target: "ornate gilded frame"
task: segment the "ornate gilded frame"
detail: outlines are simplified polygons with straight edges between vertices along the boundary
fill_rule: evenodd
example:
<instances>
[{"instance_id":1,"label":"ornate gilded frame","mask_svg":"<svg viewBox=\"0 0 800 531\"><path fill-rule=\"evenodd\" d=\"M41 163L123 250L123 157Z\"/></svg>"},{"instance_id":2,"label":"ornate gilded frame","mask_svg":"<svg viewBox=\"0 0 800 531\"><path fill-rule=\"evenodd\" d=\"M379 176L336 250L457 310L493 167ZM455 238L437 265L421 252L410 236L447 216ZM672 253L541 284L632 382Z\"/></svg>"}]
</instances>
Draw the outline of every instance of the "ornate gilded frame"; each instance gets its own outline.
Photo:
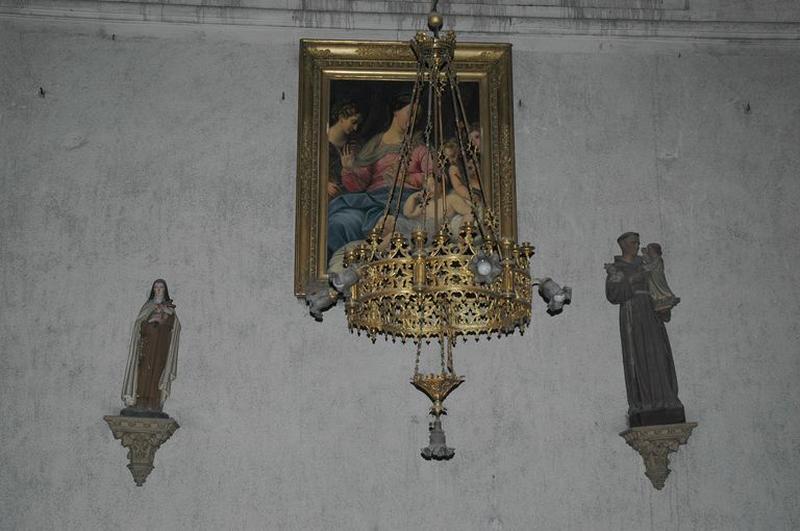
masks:
<instances>
[{"instance_id":1,"label":"ornate gilded frame","mask_svg":"<svg viewBox=\"0 0 800 531\"><path fill-rule=\"evenodd\" d=\"M296 210L295 271L294 289L296 296L302 297L309 282L326 279L327 209L326 182L328 153L326 131L330 99L330 79L414 80L416 62L408 42L373 41L312 40L302 39L300 45ZM460 81L478 81L480 96L480 121L482 125L482 173L487 191L487 198L499 221L501 235L516 239L516 211L511 44L459 43L456 48L455 65Z\"/></svg>"}]
</instances>

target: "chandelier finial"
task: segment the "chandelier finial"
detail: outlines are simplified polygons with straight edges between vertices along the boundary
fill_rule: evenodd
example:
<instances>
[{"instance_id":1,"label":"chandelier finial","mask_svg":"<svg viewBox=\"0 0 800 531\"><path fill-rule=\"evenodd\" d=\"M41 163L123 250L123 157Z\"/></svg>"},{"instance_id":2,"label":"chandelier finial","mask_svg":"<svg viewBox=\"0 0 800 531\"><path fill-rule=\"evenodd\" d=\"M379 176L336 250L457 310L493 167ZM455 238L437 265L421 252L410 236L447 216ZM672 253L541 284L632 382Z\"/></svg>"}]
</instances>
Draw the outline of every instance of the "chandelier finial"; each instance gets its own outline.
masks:
<instances>
[{"instance_id":1,"label":"chandelier finial","mask_svg":"<svg viewBox=\"0 0 800 531\"><path fill-rule=\"evenodd\" d=\"M438 37L439 32L443 26L443 16L436 11L438 0L433 0L432 3L430 12L427 19L428 27L434 34L434 37Z\"/></svg>"}]
</instances>

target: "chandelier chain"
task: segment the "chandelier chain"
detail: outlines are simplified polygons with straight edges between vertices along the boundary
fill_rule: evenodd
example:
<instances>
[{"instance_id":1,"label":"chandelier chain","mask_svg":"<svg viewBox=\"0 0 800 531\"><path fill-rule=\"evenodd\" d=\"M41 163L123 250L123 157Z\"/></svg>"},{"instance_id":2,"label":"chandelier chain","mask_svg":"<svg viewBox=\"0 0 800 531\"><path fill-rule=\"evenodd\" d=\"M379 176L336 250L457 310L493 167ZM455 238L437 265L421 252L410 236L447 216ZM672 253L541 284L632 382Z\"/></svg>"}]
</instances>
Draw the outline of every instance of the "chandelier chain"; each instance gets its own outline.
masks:
<instances>
[{"instance_id":1,"label":"chandelier chain","mask_svg":"<svg viewBox=\"0 0 800 531\"><path fill-rule=\"evenodd\" d=\"M445 374L446 370L445 348L446 338L444 331L441 332L439 344L440 342L441 365L441 374Z\"/></svg>"},{"instance_id":2,"label":"chandelier chain","mask_svg":"<svg viewBox=\"0 0 800 531\"><path fill-rule=\"evenodd\" d=\"M453 351L453 345L455 338L451 335L449 335L447 343L447 367L450 373L454 375Z\"/></svg>"},{"instance_id":3,"label":"chandelier chain","mask_svg":"<svg viewBox=\"0 0 800 531\"><path fill-rule=\"evenodd\" d=\"M466 140L461 131L457 131L456 137L458 142L459 153L463 165L463 169L466 175L462 176L464 183L468 190L468 200L472 214L482 239L485 239L485 233L480 213L474 200L470 182L469 168L467 152L468 148L465 149L465 143L469 144L468 132L469 130L468 124L464 123L464 131L467 135ZM450 74L449 81L453 111L458 123L459 117L457 90L457 81L454 75ZM473 168L478 168L477 157L469 157L473 164ZM478 180L481 197L485 205L482 187Z\"/></svg>"},{"instance_id":4,"label":"chandelier chain","mask_svg":"<svg viewBox=\"0 0 800 531\"><path fill-rule=\"evenodd\" d=\"M393 199L397 190L400 175L403 174L403 182L399 191L399 196L402 197L402 186L404 186L408 163L411 141L413 137L414 127L414 123L416 119L416 110L418 110L420 82L422 75L423 65L419 63L415 82L412 91L412 111L413 115L409 126L405 132L402 142L398 159L398 164L396 168L391 191L385 206L384 213L380 225L380 233L384 231L386 221L389 215ZM394 219L396 227L396 214ZM398 198L398 206L400 202L400 198ZM392 232L395 230L393 226Z\"/></svg>"},{"instance_id":5,"label":"chandelier chain","mask_svg":"<svg viewBox=\"0 0 800 531\"><path fill-rule=\"evenodd\" d=\"M429 161L429 169L432 165L431 154L432 113L433 105L433 90L432 85L428 85L427 111L426 124L424 132L426 148L426 155ZM428 220L427 211L428 207L427 192L425 189L424 194L425 196L423 202L423 229L427 234L428 230ZM427 187L428 179L432 176L426 172L424 186Z\"/></svg>"},{"instance_id":6,"label":"chandelier chain","mask_svg":"<svg viewBox=\"0 0 800 531\"><path fill-rule=\"evenodd\" d=\"M416 340L416 353L414 369L414 376L417 376L419 373L419 369L421 353L422 343L422 339L421 337Z\"/></svg>"},{"instance_id":7,"label":"chandelier chain","mask_svg":"<svg viewBox=\"0 0 800 531\"><path fill-rule=\"evenodd\" d=\"M442 78L437 70L436 84L437 86L437 102L439 134L439 150L437 158L439 174L441 184L442 206L442 213L441 224L437 218L437 227L445 223L447 215L447 203L446 184L447 174L445 166L444 141L443 115L442 110L442 98L443 90Z\"/></svg>"},{"instance_id":8,"label":"chandelier chain","mask_svg":"<svg viewBox=\"0 0 800 531\"><path fill-rule=\"evenodd\" d=\"M449 73L449 81L452 93L454 94L454 111L458 119L460 118L467 128L467 116L461 94L457 87L457 79L451 70ZM478 184L481 200L484 205L488 205L486 200L484 184L482 178L480 165L475 149L468 149L467 151L474 166L474 170ZM494 235L496 240L496 235Z\"/></svg>"}]
</instances>

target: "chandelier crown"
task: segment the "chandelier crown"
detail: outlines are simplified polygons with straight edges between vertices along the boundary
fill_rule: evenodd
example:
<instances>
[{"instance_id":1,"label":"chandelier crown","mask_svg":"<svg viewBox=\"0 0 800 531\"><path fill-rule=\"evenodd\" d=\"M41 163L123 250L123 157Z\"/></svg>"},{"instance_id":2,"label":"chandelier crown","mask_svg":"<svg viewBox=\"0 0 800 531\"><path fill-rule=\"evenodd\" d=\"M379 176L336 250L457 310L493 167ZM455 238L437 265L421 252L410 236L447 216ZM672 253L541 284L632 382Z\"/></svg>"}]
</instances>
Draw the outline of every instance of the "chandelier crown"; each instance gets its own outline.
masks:
<instances>
[{"instance_id":1,"label":"chandelier crown","mask_svg":"<svg viewBox=\"0 0 800 531\"><path fill-rule=\"evenodd\" d=\"M411 241L398 231L391 235L387 247L380 234L374 231L366 243L345 253L345 265L358 269L360 281L352 286L346 306L349 329L364 333L373 340L378 336L405 341L446 337L452 340L461 337L511 333L517 329L523 332L531 318L531 281L529 273L529 263L534 247L528 243L519 244L504 237L498 244L492 240L481 240L473 222L467 221L462 224L456 238L451 234L447 223L441 226L430 244L426 246L427 234L424 230L413 231ZM480 281L476 277L477 257L493 258L501 270L493 278Z\"/></svg>"},{"instance_id":2,"label":"chandelier crown","mask_svg":"<svg viewBox=\"0 0 800 531\"><path fill-rule=\"evenodd\" d=\"M448 65L453 61L455 52L456 40L455 32L451 31L447 31L441 36L435 35L433 36L425 32L418 32L411 42L411 47L417 59L418 63L429 69L441 69Z\"/></svg>"}]
</instances>

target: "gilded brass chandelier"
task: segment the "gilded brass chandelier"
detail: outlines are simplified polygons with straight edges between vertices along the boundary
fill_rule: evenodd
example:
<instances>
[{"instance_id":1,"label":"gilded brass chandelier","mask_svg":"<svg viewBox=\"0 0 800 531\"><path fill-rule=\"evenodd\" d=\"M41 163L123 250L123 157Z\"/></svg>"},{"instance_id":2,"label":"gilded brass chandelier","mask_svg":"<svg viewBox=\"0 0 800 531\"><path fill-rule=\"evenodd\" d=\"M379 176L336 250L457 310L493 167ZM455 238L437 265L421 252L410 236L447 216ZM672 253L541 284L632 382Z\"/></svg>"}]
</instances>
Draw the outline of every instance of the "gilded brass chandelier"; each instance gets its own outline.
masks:
<instances>
[{"instance_id":1,"label":"gilded brass chandelier","mask_svg":"<svg viewBox=\"0 0 800 531\"><path fill-rule=\"evenodd\" d=\"M447 460L454 456L454 449L446 446L440 417L446 413L443 400L465 380L454 369L453 350L458 339L508 335L518 330L523 333L531 318L532 285L539 283L547 300L559 306L570 299L569 287L562 289L550 280L532 281L528 264L535 250L532 245L501 236L496 219L486 200L478 148L470 141L465 124L469 124L453 63L456 41L454 31L440 32L443 22L434 2L427 22L432 34L420 31L410 43L417 65L411 97L411 118L400 148L399 161L382 217L363 242L347 250L344 256L344 271L329 274L331 285L345 298L345 312L351 332L363 333L374 341L380 336L388 339L413 342L416 346L416 358L411 383L431 400L430 445L421 451L425 459ZM420 142L420 134L430 163L417 207L424 211L420 222L409 238L397 230L397 221L402 212L401 197L406 184L413 147ZM455 235L446 217L448 196L444 193L448 177L446 144L455 151L462 168L470 168L470 182L474 182L468 203L469 209ZM437 343L438 367L432 372L422 372L420 367L423 345ZM445 140L445 105L450 105L455 119L455 145ZM425 123L421 130L415 125Z\"/></svg>"}]
</instances>

